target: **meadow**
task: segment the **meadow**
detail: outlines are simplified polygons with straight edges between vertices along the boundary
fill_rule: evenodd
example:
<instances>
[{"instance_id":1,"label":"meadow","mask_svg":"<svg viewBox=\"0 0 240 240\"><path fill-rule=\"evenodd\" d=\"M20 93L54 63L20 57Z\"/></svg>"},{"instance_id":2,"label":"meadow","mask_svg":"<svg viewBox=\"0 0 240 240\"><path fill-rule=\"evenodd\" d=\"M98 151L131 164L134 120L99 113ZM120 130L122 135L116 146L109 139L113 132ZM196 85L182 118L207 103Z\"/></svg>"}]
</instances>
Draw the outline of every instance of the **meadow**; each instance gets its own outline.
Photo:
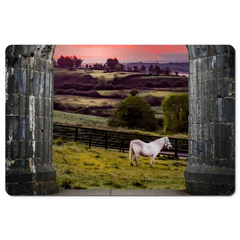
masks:
<instances>
[{"instance_id":1,"label":"meadow","mask_svg":"<svg viewBox=\"0 0 240 240\"><path fill-rule=\"evenodd\" d=\"M150 158L139 157L139 167L131 166L128 159L128 152L123 153L113 150L92 147L90 150L87 145L83 144L68 142L62 144L60 139L54 140L53 149L53 158L52 163L57 172L57 181L60 187L64 188L81 189L185 189L184 169L187 167L187 160L172 160L162 156L158 156L153 167L150 164Z\"/></svg>"},{"instance_id":2,"label":"meadow","mask_svg":"<svg viewBox=\"0 0 240 240\"><path fill-rule=\"evenodd\" d=\"M133 74L132 72L125 72L121 71L117 72L105 72L105 70L100 70L82 69L76 69L76 71L68 71L67 69L63 68L55 68L54 71L55 73L60 74L65 74L70 76L73 75L77 76L90 75L94 78L98 78L98 79L102 76L104 76L106 80L107 81L111 80L115 77L117 76L119 78L129 76ZM133 73L136 74L142 74L140 73Z\"/></svg>"}]
</instances>

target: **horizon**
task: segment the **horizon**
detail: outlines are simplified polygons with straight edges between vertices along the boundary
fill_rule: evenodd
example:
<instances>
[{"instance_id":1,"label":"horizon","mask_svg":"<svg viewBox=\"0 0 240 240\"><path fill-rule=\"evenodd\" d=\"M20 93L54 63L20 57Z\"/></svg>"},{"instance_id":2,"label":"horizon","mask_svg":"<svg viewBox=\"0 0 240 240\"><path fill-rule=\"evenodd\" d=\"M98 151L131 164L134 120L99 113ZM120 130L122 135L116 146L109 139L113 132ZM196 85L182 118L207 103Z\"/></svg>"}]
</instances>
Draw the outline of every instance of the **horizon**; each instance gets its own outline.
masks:
<instances>
[{"instance_id":1,"label":"horizon","mask_svg":"<svg viewBox=\"0 0 240 240\"><path fill-rule=\"evenodd\" d=\"M102 64L106 63L108 58L117 58L119 62L124 64L129 63L160 63L158 64L174 62L172 63L188 62L188 53L187 49L185 45L56 45L54 59L58 59L61 55L66 56L75 56L79 58L83 59L83 64L92 64L97 63Z\"/></svg>"}]
</instances>

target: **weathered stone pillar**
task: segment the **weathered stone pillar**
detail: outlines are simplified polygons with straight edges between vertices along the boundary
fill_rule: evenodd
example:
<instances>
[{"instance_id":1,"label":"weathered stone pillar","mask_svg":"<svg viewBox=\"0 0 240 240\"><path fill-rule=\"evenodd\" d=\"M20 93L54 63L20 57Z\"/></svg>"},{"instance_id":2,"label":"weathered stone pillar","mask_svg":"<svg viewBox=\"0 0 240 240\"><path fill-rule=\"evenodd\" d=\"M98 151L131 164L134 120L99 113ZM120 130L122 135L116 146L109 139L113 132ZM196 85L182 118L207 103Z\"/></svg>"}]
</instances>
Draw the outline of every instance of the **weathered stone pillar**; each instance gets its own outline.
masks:
<instances>
[{"instance_id":1,"label":"weathered stone pillar","mask_svg":"<svg viewBox=\"0 0 240 240\"><path fill-rule=\"evenodd\" d=\"M189 163L184 173L186 180L186 188L189 193L195 195L229 195L233 193L235 188L235 52L232 46L226 45L222 46L212 45L188 45L190 69L189 84Z\"/></svg>"},{"instance_id":2,"label":"weathered stone pillar","mask_svg":"<svg viewBox=\"0 0 240 240\"><path fill-rule=\"evenodd\" d=\"M53 60L54 46L45 45L33 46L27 45L23 46L17 45L7 46L6 53L6 191L11 195L45 195L58 192L58 186L55 181L56 171L52 165L51 159L52 155L52 134L53 126L52 122L53 106Z\"/></svg>"}]
</instances>

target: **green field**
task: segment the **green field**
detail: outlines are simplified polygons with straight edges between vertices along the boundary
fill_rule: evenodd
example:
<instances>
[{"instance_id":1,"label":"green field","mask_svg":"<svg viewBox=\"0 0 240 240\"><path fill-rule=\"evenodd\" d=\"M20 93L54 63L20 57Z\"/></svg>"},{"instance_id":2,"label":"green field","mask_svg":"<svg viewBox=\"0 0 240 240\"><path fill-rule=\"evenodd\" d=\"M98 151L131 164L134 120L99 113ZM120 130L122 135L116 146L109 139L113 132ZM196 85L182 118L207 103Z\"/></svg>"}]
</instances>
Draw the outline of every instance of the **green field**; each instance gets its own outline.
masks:
<instances>
[{"instance_id":1,"label":"green field","mask_svg":"<svg viewBox=\"0 0 240 240\"><path fill-rule=\"evenodd\" d=\"M55 68L54 71L57 74L62 73L60 74L73 75L78 75L82 76L86 75L90 75L94 78L99 78L102 76L104 76L106 80L107 81L111 80L117 75L118 78L124 77L135 74L143 74L141 73L123 72L114 72L104 73L105 70L96 70L76 69L76 71L70 71L66 69L62 68Z\"/></svg>"},{"instance_id":2,"label":"green field","mask_svg":"<svg viewBox=\"0 0 240 240\"><path fill-rule=\"evenodd\" d=\"M148 95L159 97L166 97L171 94L175 94L178 95L183 93L185 91L181 92L168 91L152 90L139 90L139 94L137 94L141 97ZM105 95L108 96L113 94L116 93L130 95L131 90L98 90L98 91L101 95Z\"/></svg>"},{"instance_id":3,"label":"green field","mask_svg":"<svg viewBox=\"0 0 240 240\"><path fill-rule=\"evenodd\" d=\"M185 189L184 169L187 167L187 160L168 160L163 157L157 157L153 168L150 164L150 158L139 157L139 167L131 166L128 159L128 153L120 153L117 151L91 147L93 148L89 149L85 144L71 143L65 143L60 146L53 143L53 158L52 163L57 172L57 177L56 179L60 187L78 189Z\"/></svg>"},{"instance_id":4,"label":"green field","mask_svg":"<svg viewBox=\"0 0 240 240\"><path fill-rule=\"evenodd\" d=\"M54 110L53 113L53 122L56 123L60 123L74 125L79 125L95 127L101 127L106 128L108 127L107 122L108 119L106 118L88 115L80 114L76 114L58 111Z\"/></svg>"}]
</instances>

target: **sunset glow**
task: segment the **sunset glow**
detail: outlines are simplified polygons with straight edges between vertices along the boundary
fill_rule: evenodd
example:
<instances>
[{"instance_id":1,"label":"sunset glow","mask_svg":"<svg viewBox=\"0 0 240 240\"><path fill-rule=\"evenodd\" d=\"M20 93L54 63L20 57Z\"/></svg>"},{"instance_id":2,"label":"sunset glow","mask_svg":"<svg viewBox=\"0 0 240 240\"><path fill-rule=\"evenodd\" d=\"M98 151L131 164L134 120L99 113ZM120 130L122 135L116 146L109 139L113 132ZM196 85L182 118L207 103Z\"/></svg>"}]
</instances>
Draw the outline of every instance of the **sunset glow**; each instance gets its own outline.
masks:
<instances>
[{"instance_id":1,"label":"sunset glow","mask_svg":"<svg viewBox=\"0 0 240 240\"><path fill-rule=\"evenodd\" d=\"M84 59L83 63L105 63L108 58L117 58L121 62L137 62L141 61L145 62L149 61L170 62L188 62L188 53L187 49L185 45L56 45L55 53L54 58L58 59L61 55L66 56L70 56L75 55L79 58Z\"/></svg>"}]
</instances>

